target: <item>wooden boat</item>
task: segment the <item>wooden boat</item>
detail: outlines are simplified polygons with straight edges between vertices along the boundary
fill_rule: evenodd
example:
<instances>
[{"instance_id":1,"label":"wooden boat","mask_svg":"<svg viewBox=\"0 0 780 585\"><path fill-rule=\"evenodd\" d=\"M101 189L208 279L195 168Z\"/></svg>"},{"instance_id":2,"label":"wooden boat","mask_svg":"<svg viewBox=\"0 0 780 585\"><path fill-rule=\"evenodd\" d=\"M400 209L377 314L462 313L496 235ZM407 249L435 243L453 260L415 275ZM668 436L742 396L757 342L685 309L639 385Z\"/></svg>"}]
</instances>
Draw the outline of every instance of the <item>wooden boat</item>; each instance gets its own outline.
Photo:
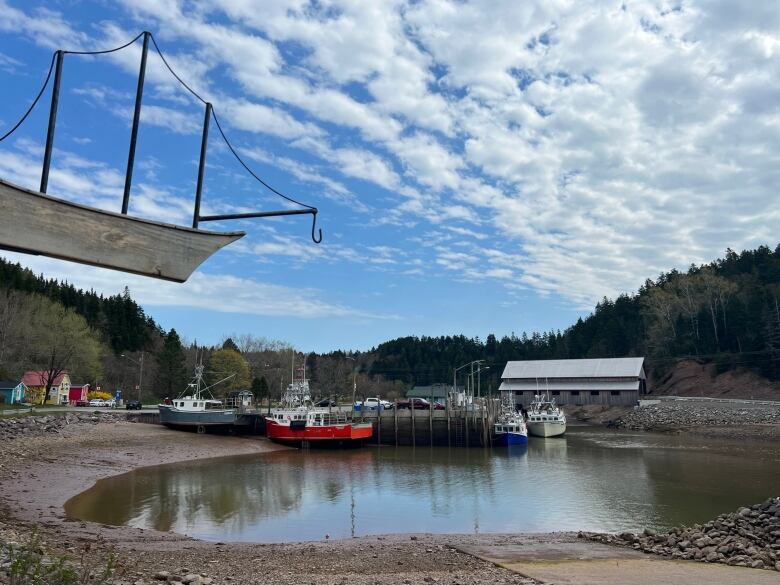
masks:
<instances>
[{"instance_id":1,"label":"wooden boat","mask_svg":"<svg viewBox=\"0 0 780 585\"><path fill-rule=\"evenodd\" d=\"M196 268L217 251L244 236L245 232L210 232L132 217L66 201L23 188L0 179L0 247L7 250L52 257L177 282L185 282Z\"/></svg>"}]
</instances>

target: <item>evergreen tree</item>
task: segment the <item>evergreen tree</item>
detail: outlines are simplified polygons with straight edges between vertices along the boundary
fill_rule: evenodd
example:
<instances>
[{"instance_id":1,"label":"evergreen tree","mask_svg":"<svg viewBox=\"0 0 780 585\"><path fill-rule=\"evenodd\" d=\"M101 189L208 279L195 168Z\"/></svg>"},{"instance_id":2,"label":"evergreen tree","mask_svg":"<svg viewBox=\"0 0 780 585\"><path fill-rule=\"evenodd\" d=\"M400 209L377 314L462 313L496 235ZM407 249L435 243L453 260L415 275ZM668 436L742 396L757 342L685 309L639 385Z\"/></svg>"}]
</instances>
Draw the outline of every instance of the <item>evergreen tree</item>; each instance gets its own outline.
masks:
<instances>
[{"instance_id":1,"label":"evergreen tree","mask_svg":"<svg viewBox=\"0 0 780 585\"><path fill-rule=\"evenodd\" d=\"M229 337L223 342L222 349L227 350L231 350L241 354L240 350L232 338Z\"/></svg>"},{"instance_id":2,"label":"evergreen tree","mask_svg":"<svg viewBox=\"0 0 780 585\"><path fill-rule=\"evenodd\" d=\"M184 389L187 382L187 375L185 365L185 354L179 337L174 328L165 337L161 351L156 355L157 367L157 373L155 383L155 392L160 397L175 397Z\"/></svg>"}]
</instances>

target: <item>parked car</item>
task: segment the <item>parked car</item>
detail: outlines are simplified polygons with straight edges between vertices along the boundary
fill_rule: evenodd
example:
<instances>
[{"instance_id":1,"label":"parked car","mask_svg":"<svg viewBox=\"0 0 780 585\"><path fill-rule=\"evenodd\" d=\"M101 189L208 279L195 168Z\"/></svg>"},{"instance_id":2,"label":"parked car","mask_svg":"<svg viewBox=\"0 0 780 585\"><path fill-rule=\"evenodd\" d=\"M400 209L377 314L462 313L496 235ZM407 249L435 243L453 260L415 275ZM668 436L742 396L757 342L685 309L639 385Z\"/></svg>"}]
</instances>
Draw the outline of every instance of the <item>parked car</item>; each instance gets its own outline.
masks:
<instances>
[{"instance_id":1,"label":"parked car","mask_svg":"<svg viewBox=\"0 0 780 585\"><path fill-rule=\"evenodd\" d=\"M371 398L366 398L364 402L358 401L355 402L355 407L365 408L367 410L377 410L380 406L384 409L390 409L394 408L392 403L386 400L381 399L378 397L369 397Z\"/></svg>"},{"instance_id":2,"label":"parked car","mask_svg":"<svg viewBox=\"0 0 780 585\"><path fill-rule=\"evenodd\" d=\"M105 406L111 408L115 408L116 406L116 400L112 398L110 399L105 401L104 407Z\"/></svg>"},{"instance_id":3,"label":"parked car","mask_svg":"<svg viewBox=\"0 0 780 585\"><path fill-rule=\"evenodd\" d=\"M409 398L400 401L396 404L398 409L417 409L430 410L431 406L430 402L424 399L420 398Z\"/></svg>"},{"instance_id":4,"label":"parked car","mask_svg":"<svg viewBox=\"0 0 780 585\"><path fill-rule=\"evenodd\" d=\"M131 400L126 403L126 409L129 410L141 410L142 408L142 403L138 400Z\"/></svg>"},{"instance_id":5,"label":"parked car","mask_svg":"<svg viewBox=\"0 0 780 585\"><path fill-rule=\"evenodd\" d=\"M334 407L338 406L336 401L332 399L329 398L325 398L316 403L315 404L316 407Z\"/></svg>"},{"instance_id":6,"label":"parked car","mask_svg":"<svg viewBox=\"0 0 780 585\"><path fill-rule=\"evenodd\" d=\"M106 406L106 402L104 399L100 398L96 398L89 401L89 406L92 407L104 407Z\"/></svg>"},{"instance_id":7,"label":"parked car","mask_svg":"<svg viewBox=\"0 0 780 585\"><path fill-rule=\"evenodd\" d=\"M89 406L89 401L85 400L77 400L75 404L76 407L85 407Z\"/></svg>"}]
</instances>

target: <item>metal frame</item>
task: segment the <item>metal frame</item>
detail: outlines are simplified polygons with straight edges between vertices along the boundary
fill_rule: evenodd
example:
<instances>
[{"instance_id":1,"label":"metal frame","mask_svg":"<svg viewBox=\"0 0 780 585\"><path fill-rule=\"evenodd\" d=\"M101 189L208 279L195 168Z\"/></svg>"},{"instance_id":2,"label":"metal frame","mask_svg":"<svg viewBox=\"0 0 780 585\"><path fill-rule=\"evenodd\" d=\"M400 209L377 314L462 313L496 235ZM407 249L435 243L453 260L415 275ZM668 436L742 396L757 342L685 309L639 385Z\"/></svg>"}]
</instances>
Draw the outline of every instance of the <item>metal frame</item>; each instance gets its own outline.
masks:
<instances>
[{"instance_id":1,"label":"metal frame","mask_svg":"<svg viewBox=\"0 0 780 585\"><path fill-rule=\"evenodd\" d=\"M200 212L210 120L213 115L213 105L206 102L193 215L192 228L197 229L200 222L213 221L234 220L299 215L312 215L312 238L315 243L322 242L322 230L315 236L317 208L309 207L302 209L214 215L202 216ZM151 32L143 31L143 43L135 101L121 211L124 216L128 214L130 196L142 102L149 45ZM67 51L59 50L55 54L55 72L42 170L40 192L45 194L47 190L60 93L64 56Z\"/></svg>"}]
</instances>

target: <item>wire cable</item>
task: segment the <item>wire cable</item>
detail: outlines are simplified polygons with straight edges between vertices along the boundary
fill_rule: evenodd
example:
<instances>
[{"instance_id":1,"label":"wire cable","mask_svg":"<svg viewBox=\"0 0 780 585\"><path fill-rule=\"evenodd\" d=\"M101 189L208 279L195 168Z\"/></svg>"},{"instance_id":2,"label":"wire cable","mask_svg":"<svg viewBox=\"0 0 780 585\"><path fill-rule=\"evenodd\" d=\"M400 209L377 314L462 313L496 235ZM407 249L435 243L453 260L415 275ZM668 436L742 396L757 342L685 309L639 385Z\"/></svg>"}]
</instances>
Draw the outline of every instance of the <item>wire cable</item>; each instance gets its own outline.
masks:
<instances>
[{"instance_id":1,"label":"wire cable","mask_svg":"<svg viewBox=\"0 0 780 585\"><path fill-rule=\"evenodd\" d=\"M45 91L53 71L57 53L79 55L97 55L115 52L123 49L133 44L146 33L142 32L125 44L115 48L105 50L93 51L72 51L68 50L56 51L53 54L49 69L45 80L39 92L28 109L19 121L7 132L0 138L1 142L11 135L26 119L32 111Z\"/></svg>"},{"instance_id":2,"label":"wire cable","mask_svg":"<svg viewBox=\"0 0 780 585\"><path fill-rule=\"evenodd\" d=\"M57 53L55 52L53 55L47 75L42 87L28 109L19 121L7 132L0 138L0 143L14 132L26 119L32 111L45 91L52 74Z\"/></svg>"},{"instance_id":3,"label":"wire cable","mask_svg":"<svg viewBox=\"0 0 780 585\"><path fill-rule=\"evenodd\" d=\"M298 201L293 198L288 196L271 186L256 174L244 161L230 142L220 124L215 111L212 106L212 116L221 136L231 152L248 173L267 189L273 193L292 203L311 210L316 211L316 207ZM181 79L166 60L153 35L151 35L152 42L158 55L159 55L166 67L176 80L190 93L198 100L205 105L209 103Z\"/></svg>"},{"instance_id":4,"label":"wire cable","mask_svg":"<svg viewBox=\"0 0 780 585\"><path fill-rule=\"evenodd\" d=\"M110 53L118 51L123 49L133 44L147 32L140 33L130 41L118 47L110 49L105 50L93 51L75 51L65 50L61 51L65 54L82 55L97 55Z\"/></svg>"},{"instance_id":5,"label":"wire cable","mask_svg":"<svg viewBox=\"0 0 780 585\"><path fill-rule=\"evenodd\" d=\"M161 50L157 44L154 35L150 35L153 44L157 53L160 57L162 61L171 74L180 84L186 88L188 92L205 105L207 104L207 101L205 100L178 76L165 58Z\"/></svg>"}]
</instances>

